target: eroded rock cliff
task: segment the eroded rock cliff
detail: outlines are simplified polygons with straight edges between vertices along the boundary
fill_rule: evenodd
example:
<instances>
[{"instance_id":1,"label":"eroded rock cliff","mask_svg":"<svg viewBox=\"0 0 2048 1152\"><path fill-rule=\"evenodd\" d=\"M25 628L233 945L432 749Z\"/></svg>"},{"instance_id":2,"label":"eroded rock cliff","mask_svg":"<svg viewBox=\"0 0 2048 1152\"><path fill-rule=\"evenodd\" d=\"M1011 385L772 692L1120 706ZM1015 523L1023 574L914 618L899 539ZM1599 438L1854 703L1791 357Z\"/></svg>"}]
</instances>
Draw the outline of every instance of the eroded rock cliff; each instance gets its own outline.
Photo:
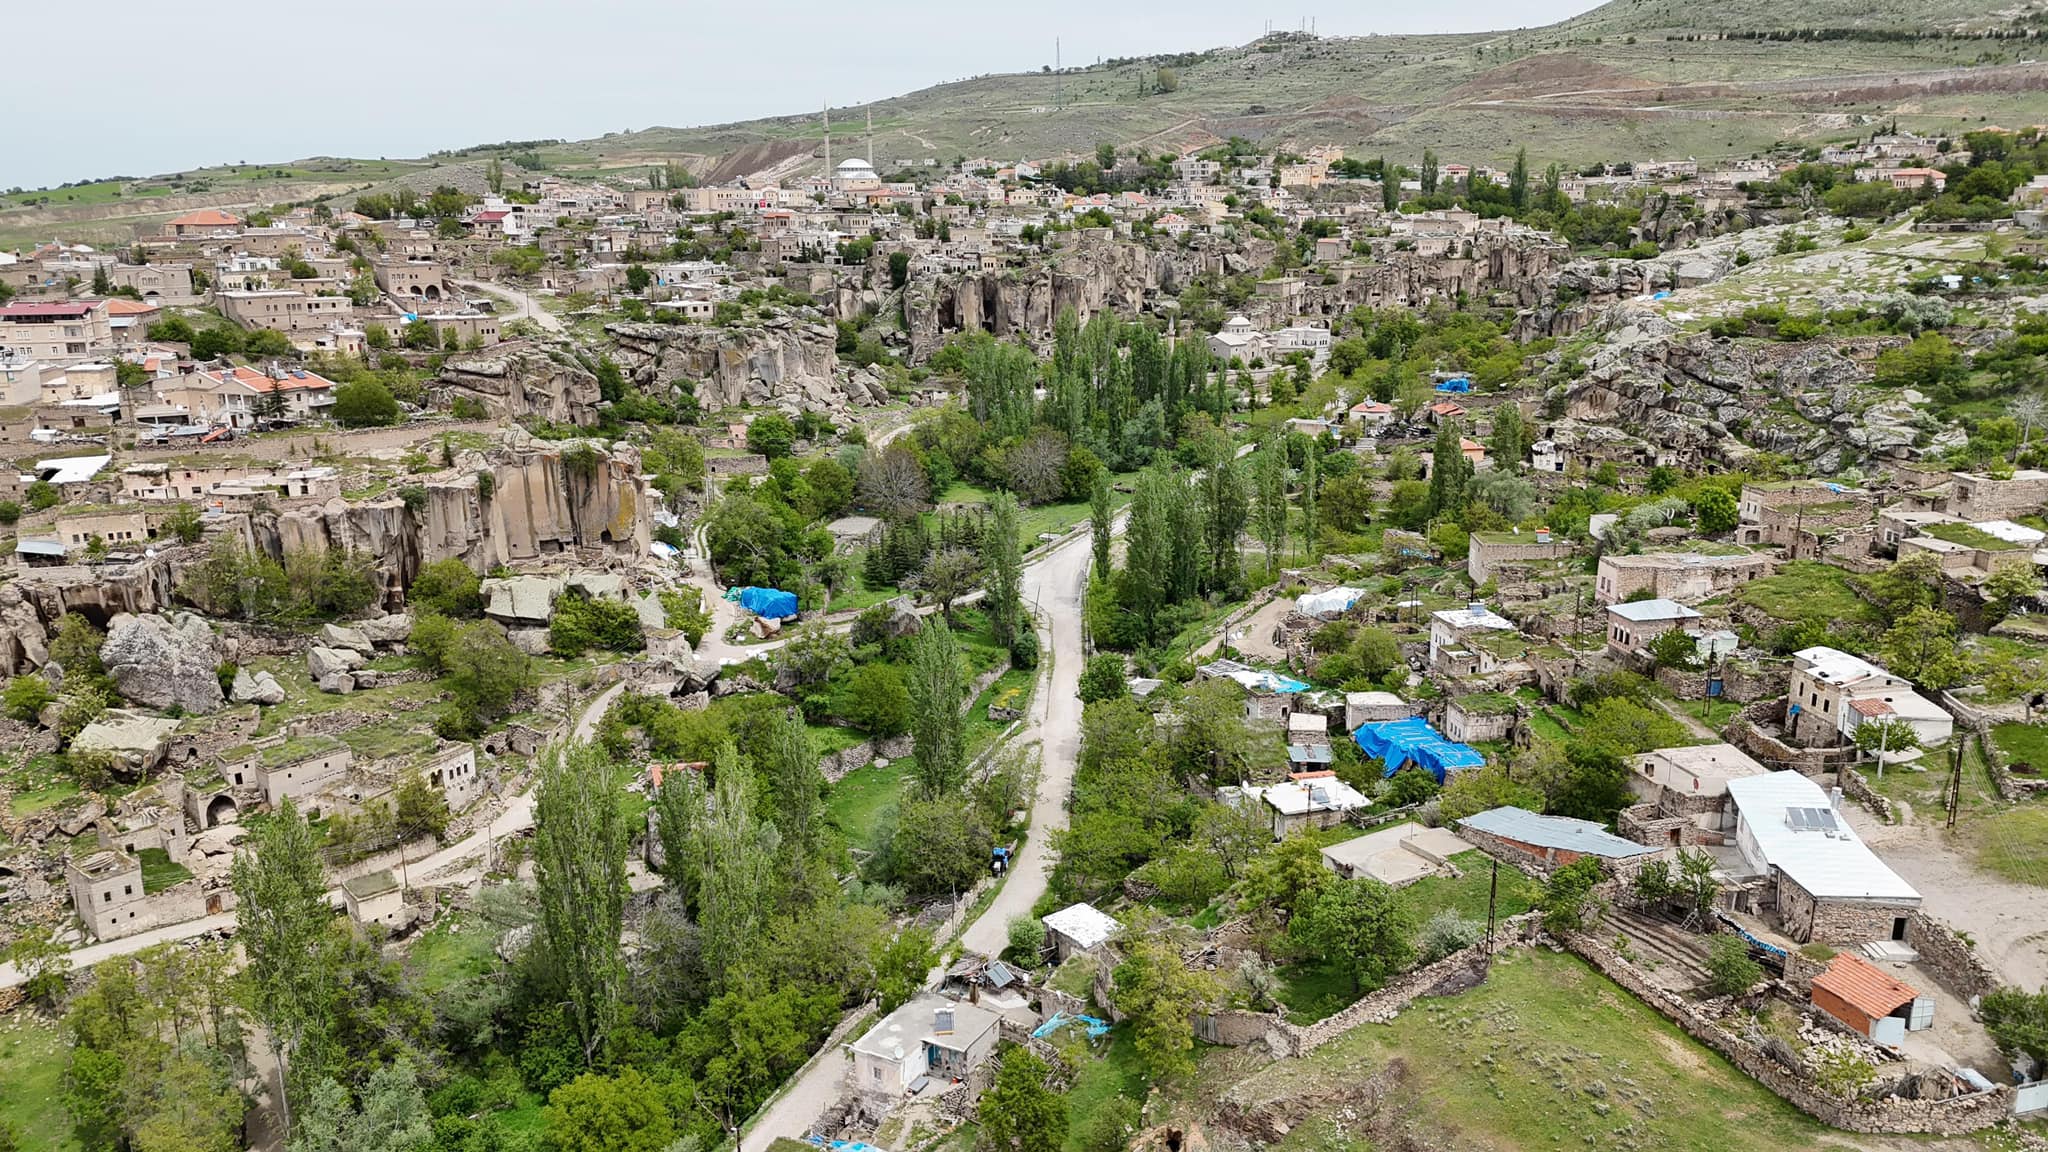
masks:
<instances>
[{"instance_id":1,"label":"eroded rock cliff","mask_svg":"<svg viewBox=\"0 0 2048 1152\"><path fill-rule=\"evenodd\" d=\"M615 357L630 379L657 399L669 398L671 385L680 378L693 381L698 404L710 410L745 405L827 410L870 401L868 396L850 393L838 368L834 328L781 315L758 324L733 326L618 323L605 326L617 346Z\"/></svg>"},{"instance_id":2,"label":"eroded rock cliff","mask_svg":"<svg viewBox=\"0 0 2048 1152\"><path fill-rule=\"evenodd\" d=\"M481 405L490 416L505 419L532 417L563 424L589 425L596 422L600 392L595 376L577 363L565 350L530 341L509 341L482 352L448 359L434 385L451 402L461 398Z\"/></svg>"}]
</instances>

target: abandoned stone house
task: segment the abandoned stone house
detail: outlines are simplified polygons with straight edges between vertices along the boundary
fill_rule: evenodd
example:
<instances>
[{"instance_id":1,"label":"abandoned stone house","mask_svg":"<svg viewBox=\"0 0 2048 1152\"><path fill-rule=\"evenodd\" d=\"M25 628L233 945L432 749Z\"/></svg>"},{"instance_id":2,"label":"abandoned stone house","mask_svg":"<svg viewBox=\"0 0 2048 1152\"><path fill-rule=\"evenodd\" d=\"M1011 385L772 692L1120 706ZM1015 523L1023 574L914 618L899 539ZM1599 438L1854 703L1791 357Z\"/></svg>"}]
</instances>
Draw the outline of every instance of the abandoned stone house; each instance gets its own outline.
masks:
<instances>
[{"instance_id":1,"label":"abandoned stone house","mask_svg":"<svg viewBox=\"0 0 2048 1152\"><path fill-rule=\"evenodd\" d=\"M1759 775L1769 770L1734 745L1719 743L1658 749L1635 756L1631 762L1630 786L1639 803L1621 811L1616 825L1622 835L1643 844L1666 846L1719 845L1734 831L1734 815L1728 800L1729 780Z\"/></svg>"},{"instance_id":2,"label":"abandoned stone house","mask_svg":"<svg viewBox=\"0 0 2048 1152\"><path fill-rule=\"evenodd\" d=\"M1777 564L1775 558L1765 554L1743 551L1725 554L1689 552L1653 552L1634 555L1605 555L1600 558L1596 575L1596 601L1601 604L1619 603L1646 589L1653 597L1684 603L1695 603L1772 574Z\"/></svg>"},{"instance_id":3,"label":"abandoned stone house","mask_svg":"<svg viewBox=\"0 0 2048 1152\"><path fill-rule=\"evenodd\" d=\"M1509 578L1509 570L1547 567L1549 563L1568 558L1574 550L1573 543L1560 536L1554 536L1545 528L1530 532L1483 532L1471 534L1467 559L1467 573L1475 587L1495 578L1504 584Z\"/></svg>"},{"instance_id":4,"label":"abandoned stone house","mask_svg":"<svg viewBox=\"0 0 2048 1152\"><path fill-rule=\"evenodd\" d=\"M79 860L66 861L66 874L73 907L88 933L102 941L117 939L141 931L153 922L144 916L146 894L140 862L136 857L120 851L101 851Z\"/></svg>"}]
</instances>

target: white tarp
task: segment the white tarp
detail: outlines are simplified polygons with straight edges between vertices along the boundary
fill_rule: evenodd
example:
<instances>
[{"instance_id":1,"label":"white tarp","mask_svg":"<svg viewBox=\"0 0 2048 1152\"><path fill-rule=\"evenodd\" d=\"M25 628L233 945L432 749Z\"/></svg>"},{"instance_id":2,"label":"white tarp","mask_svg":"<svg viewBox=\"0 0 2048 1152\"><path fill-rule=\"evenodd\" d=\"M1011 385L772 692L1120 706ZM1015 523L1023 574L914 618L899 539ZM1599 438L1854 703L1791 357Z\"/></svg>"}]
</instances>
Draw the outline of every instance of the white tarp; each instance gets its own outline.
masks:
<instances>
[{"instance_id":1,"label":"white tarp","mask_svg":"<svg viewBox=\"0 0 2048 1152\"><path fill-rule=\"evenodd\" d=\"M1302 614L1317 617L1335 616L1347 610L1362 595L1364 590L1350 587L1337 587L1318 593L1307 593L1297 598L1297 610Z\"/></svg>"}]
</instances>

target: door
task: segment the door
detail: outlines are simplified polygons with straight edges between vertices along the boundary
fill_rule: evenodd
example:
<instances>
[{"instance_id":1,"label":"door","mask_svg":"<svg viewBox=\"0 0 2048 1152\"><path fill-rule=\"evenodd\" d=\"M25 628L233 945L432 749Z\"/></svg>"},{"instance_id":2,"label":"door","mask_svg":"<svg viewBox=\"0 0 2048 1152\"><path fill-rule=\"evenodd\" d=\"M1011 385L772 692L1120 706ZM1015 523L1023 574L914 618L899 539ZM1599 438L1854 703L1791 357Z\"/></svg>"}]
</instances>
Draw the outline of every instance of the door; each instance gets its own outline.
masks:
<instances>
[{"instance_id":1,"label":"door","mask_svg":"<svg viewBox=\"0 0 2048 1152\"><path fill-rule=\"evenodd\" d=\"M1893 921L1891 939L1895 941L1904 941L1906 937L1907 923L1907 918L1895 917Z\"/></svg>"}]
</instances>

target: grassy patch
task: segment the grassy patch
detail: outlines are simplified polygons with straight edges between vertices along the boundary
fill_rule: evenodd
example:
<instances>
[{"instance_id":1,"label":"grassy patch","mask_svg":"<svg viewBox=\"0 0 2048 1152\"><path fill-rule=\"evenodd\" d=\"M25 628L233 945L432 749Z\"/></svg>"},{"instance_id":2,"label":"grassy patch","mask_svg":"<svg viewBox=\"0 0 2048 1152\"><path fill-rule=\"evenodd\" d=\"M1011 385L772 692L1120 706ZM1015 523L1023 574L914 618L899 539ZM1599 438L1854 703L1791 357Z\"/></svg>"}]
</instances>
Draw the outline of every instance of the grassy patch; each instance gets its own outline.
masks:
<instances>
[{"instance_id":1,"label":"grassy patch","mask_svg":"<svg viewBox=\"0 0 2048 1152\"><path fill-rule=\"evenodd\" d=\"M1028 710L1037 680L1037 670L1013 667L1005 672L977 697L970 707L964 723L967 751L970 757L980 754L1013 722L988 719L988 707L997 704L1023 711Z\"/></svg>"},{"instance_id":2,"label":"grassy patch","mask_svg":"<svg viewBox=\"0 0 2048 1152\"><path fill-rule=\"evenodd\" d=\"M825 813L828 821L840 830L851 845L865 845L879 823L883 812L898 802L903 786L903 776L909 764L892 761L887 767L871 763L854 770L829 787L825 802Z\"/></svg>"},{"instance_id":3,"label":"grassy patch","mask_svg":"<svg viewBox=\"0 0 2048 1152\"><path fill-rule=\"evenodd\" d=\"M44 753L27 758L8 775L8 784L13 791L10 803L11 811L16 818L24 818L53 808L79 795L81 791L75 780L65 771L61 758L53 754Z\"/></svg>"},{"instance_id":4,"label":"grassy patch","mask_svg":"<svg viewBox=\"0 0 2048 1152\"><path fill-rule=\"evenodd\" d=\"M1298 1025L1308 1025L1337 1013L1357 1000L1362 993L1355 988L1349 975L1321 962L1306 961L1277 968L1280 984L1277 994L1289 1020Z\"/></svg>"},{"instance_id":5,"label":"grassy patch","mask_svg":"<svg viewBox=\"0 0 2048 1152\"><path fill-rule=\"evenodd\" d=\"M1736 595L1738 600L1760 610L1775 619L1789 621L1817 618L1843 622L1877 623L1877 611L1852 584L1848 573L1838 568L1812 561L1796 561L1785 565L1775 575L1746 584Z\"/></svg>"},{"instance_id":6,"label":"grassy patch","mask_svg":"<svg viewBox=\"0 0 2048 1152\"><path fill-rule=\"evenodd\" d=\"M1992 728L1992 738L2009 762L2029 764L2039 770L2048 770L2048 726L2007 723Z\"/></svg>"},{"instance_id":7,"label":"grassy patch","mask_svg":"<svg viewBox=\"0 0 2048 1152\"><path fill-rule=\"evenodd\" d=\"M1973 829L1979 866L2010 880L2048 888L2048 807L2032 805L2012 808L1986 818Z\"/></svg>"},{"instance_id":8,"label":"grassy patch","mask_svg":"<svg viewBox=\"0 0 2048 1152\"><path fill-rule=\"evenodd\" d=\"M1486 919L1489 894L1492 884L1492 862L1485 854L1473 849L1450 858L1463 874L1458 877L1435 876L1427 877L1399 890L1399 897L1415 925L1419 926L1440 909L1451 908L1463 916L1483 924ZM1513 866L1501 865L1495 915L1500 919L1530 910L1537 894L1534 882Z\"/></svg>"},{"instance_id":9,"label":"grassy patch","mask_svg":"<svg viewBox=\"0 0 2048 1152\"><path fill-rule=\"evenodd\" d=\"M1089 1118L1112 1099L1120 1096L1142 1104L1149 1089L1149 1083L1127 1026L1112 1030L1109 1044L1098 1059L1083 1061L1066 1096L1069 1120L1065 1152L1086 1152L1085 1135Z\"/></svg>"},{"instance_id":10,"label":"grassy patch","mask_svg":"<svg viewBox=\"0 0 2048 1152\"><path fill-rule=\"evenodd\" d=\"M146 894L155 894L191 878L193 874L188 868L171 860L166 849L159 848L145 848L137 851L141 867Z\"/></svg>"},{"instance_id":11,"label":"grassy patch","mask_svg":"<svg viewBox=\"0 0 2048 1152\"><path fill-rule=\"evenodd\" d=\"M1417 1121L1427 1124L1447 1146L1516 1148L1653 1148L1682 1152L1762 1152L1817 1145L1826 1131L1571 956L1518 949L1498 959L1486 984L1458 997L1420 1001L1388 1026L1357 1028L1303 1060L1276 1063L1233 1091L1250 1099L1298 1093L1357 1078L1400 1057L1407 1071L1395 1093Z\"/></svg>"},{"instance_id":12,"label":"grassy patch","mask_svg":"<svg viewBox=\"0 0 2048 1152\"><path fill-rule=\"evenodd\" d=\"M499 933L480 917L470 913L456 912L444 917L414 943L407 957L407 967L414 977L417 991L430 998L449 986L493 970L500 964L493 949Z\"/></svg>"},{"instance_id":13,"label":"grassy patch","mask_svg":"<svg viewBox=\"0 0 2048 1152\"><path fill-rule=\"evenodd\" d=\"M68 1152L79 1147L72 1134L70 1118L60 1099L60 1084L65 1069L67 1045L57 1026L26 1010L16 1010L0 1022L0 1082L7 1086L0 1094L0 1120L19 1134L21 1149Z\"/></svg>"}]
</instances>

